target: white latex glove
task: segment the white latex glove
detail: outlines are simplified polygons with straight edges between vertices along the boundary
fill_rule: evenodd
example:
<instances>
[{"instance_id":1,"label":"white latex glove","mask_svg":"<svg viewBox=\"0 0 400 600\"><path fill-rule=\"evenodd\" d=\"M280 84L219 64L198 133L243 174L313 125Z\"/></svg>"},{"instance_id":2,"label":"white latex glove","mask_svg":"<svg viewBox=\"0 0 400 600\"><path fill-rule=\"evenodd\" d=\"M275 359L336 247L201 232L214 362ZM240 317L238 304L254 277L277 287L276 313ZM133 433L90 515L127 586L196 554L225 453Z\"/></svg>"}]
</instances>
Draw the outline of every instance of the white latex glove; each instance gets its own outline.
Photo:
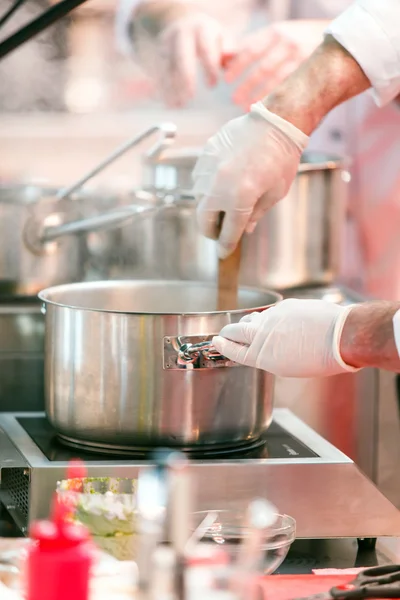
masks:
<instances>
[{"instance_id":1,"label":"white latex glove","mask_svg":"<svg viewBox=\"0 0 400 600\"><path fill-rule=\"evenodd\" d=\"M23 600L23 595L18 591L10 589L12 588L7 587L2 583L0 581L0 596L1 600Z\"/></svg>"},{"instance_id":2,"label":"white latex glove","mask_svg":"<svg viewBox=\"0 0 400 600\"><path fill-rule=\"evenodd\" d=\"M296 175L301 154L308 142L308 136L290 123L267 110L260 101L251 107L250 113L230 121L209 139L193 171L194 188L193 193L198 201L197 214L200 230L205 236L219 240L219 255L223 259L234 250L244 231L251 232L265 212L286 195ZM222 229L218 238L219 212L225 213Z\"/></svg>"},{"instance_id":3,"label":"white latex glove","mask_svg":"<svg viewBox=\"0 0 400 600\"><path fill-rule=\"evenodd\" d=\"M344 324L349 313L353 306L343 307L333 303L320 300L287 299L260 313L253 313L245 317L238 323L225 326L213 341L214 346L221 354L238 363L267 371L280 376L293 377L313 377L326 376L358 370L345 364L340 355L340 340Z\"/></svg>"},{"instance_id":4,"label":"white latex glove","mask_svg":"<svg viewBox=\"0 0 400 600\"><path fill-rule=\"evenodd\" d=\"M224 53L230 51L231 47L225 39L220 25L215 19L199 11L194 11L175 20L167 26L162 31L158 37L158 52L160 59L157 71L158 83L166 104L171 107L181 107L194 97L196 89L197 67L201 65L207 82L210 87L215 86L221 74L221 64Z\"/></svg>"},{"instance_id":5,"label":"white latex glove","mask_svg":"<svg viewBox=\"0 0 400 600\"><path fill-rule=\"evenodd\" d=\"M241 80L233 95L233 101L245 110L253 103L264 97L299 66L302 61L310 55L323 39L323 33L328 21L312 19L310 20L291 20L279 22L251 33L244 37L235 52L235 57L229 62L225 72L225 79L229 84Z\"/></svg>"}]
</instances>

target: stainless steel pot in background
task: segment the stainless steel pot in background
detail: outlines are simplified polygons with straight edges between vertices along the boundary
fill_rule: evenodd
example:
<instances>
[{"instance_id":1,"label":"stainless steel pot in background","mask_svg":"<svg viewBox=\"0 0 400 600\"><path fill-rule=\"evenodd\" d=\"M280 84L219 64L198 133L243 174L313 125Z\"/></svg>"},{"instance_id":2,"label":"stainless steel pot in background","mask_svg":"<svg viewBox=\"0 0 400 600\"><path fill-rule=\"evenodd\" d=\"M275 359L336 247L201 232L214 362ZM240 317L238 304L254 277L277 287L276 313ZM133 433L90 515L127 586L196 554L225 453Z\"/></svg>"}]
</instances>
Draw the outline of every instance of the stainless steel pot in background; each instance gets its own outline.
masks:
<instances>
[{"instance_id":1,"label":"stainless steel pot in background","mask_svg":"<svg viewBox=\"0 0 400 600\"><path fill-rule=\"evenodd\" d=\"M339 270L342 229L344 224L346 203L346 184L349 178L344 161L335 157L314 153L304 153L297 176L287 196L262 218L253 234L244 236L242 248L241 284L278 289L285 289L298 286L327 284L336 280ZM143 182L145 188L160 194L182 194L190 199L191 173L200 151L195 149L186 148L176 151L169 149L155 157L145 159ZM190 257L196 256L200 264L197 273L193 272L193 280L198 276L212 280L215 276L217 265L215 249L192 229L185 248ZM187 225L190 229L189 205L185 208ZM192 203L192 219L195 220L194 207ZM144 262L149 259L144 252Z\"/></svg>"},{"instance_id":2,"label":"stainless steel pot in background","mask_svg":"<svg viewBox=\"0 0 400 600\"><path fill-rule=\"evenodd\" d=\"M59 189L34 185L2 185L0 190L0 298L35 296L41 289L65 283L111 279L132 279L136 278L214 280L217 272L208 266L216 262L216 243L199 235L195 217L193 200L179 199L173 205L149 192L123 192L91 189L74 193L73 199L57 200Z\"/></svg>"},{"instance_id":3,"label":"stainless steel pot in background","mask_svg":"<svg viewBox=\"0 0 400 600\"><path fill-rule=\"evenodd\" d=\"M57 200L58 189L44 187L37 185L8 185L0 187L0 295L9 297L16 296L35 296L43 287L92 278L99 278L102 271L97 275L99 251L102 257L102 264L114 256L111 245L115 239L110 232L106 233L92 231L63 235L45 240L39 239L42 233L57 231L65 227L66 222L83 223L93 223L94 218L101 220L107 211L115 213L118 203L128 205L124 195L117 196L113 194L80 192L74 196L74 201L67 199ZM136 196L130 195L129 202L136 202ZM107 247L108 257L103 256Z\"/></svg>"},{"instance_id":4,"label":"stainless steel pot in background","mask_svg":"<svg viewBox=\"0 0 400 600\"><path fill-rule=\"evenodd\" d=\"M78 281L84 277L85 267L85 240L81 237L65 237L56 242L43 245L40 254L34 252L24 243L24 229L29 222L39 222L48 225L56 226L60 224L67 209L70 219L79 218L79 209L76 204L70 206L68 200L62 201L55 200L55 189L45 189L37 185L10 185L0 187L0 296L33 296L50 283L56 284L68 281Z\"/></svg>"},{"instance_id":5,"label":"stainless steel pot in background","mask_svg":"<svg viewBox=\"0 0 400 600\"><path fill-rule=\"evenodd\" d=\"M111 195L104 193L91 195L81 189L83 185L128 151L156 133L160 134L159 139L147 153L148 158L155 156L169 145L175 136L175 125L168 123L163 123L148 129L125 142L77 181L68 187L60 189L43 188L39 185L0 185L0 296L35 295L40 289L60 283L83 280L91 277L88 242L91 233L122 226L130 219L153 211L157 202L157 197L139 191L129 195L130 203L120 201L113 191ZM114 257L113 239L103 238L101 245L108 247L110 256L106 258L107 266ZM146 201L145 206L140 202L144 195Z\"/></svg>"},{"instance_id":6,"label":"stainless steel pot in background","mask_svg":"<svg viewBox=\"0 0 400 600\"><path fill-rule=\"evenodd\" d=\"M216 312L216 285L202 282L117 281L64 285L45 290L39 294L45 308L45 378L46 410L50 421L63 438L71 443L117 449L166 444L172 446L195 448L235 446L257 439L269 425L272 413L274 376L262 371L232 364L212 350L208 342L225 324L238 321L244 314L266 308L281 299L277 293L241 288L239 295L239 310L228 312Z\"/></svg>"}]
</instances>

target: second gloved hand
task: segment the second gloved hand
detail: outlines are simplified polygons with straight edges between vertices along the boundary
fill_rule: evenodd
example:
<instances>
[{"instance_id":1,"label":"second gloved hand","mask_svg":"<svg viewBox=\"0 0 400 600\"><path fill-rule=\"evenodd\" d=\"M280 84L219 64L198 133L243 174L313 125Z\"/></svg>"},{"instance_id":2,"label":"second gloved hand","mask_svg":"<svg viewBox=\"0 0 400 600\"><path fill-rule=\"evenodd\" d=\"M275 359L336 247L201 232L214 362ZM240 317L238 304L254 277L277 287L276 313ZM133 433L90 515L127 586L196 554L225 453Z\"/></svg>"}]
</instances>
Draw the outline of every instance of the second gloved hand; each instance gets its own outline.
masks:
<instances>
[{"instance_id":1,"label":"second gloved hand","mask_svg":"<svg viewBox=\"0 0 400 600\"><path fill-rule=\"evenodd\" d=\"M235 52L235 56L229 63L225 71L225 80L230 83L238 82L233 98L234 102L239 105L245 110L253 103L266 96L291 73L311 54L323 39L323 33L329 21L315 19L303 20L298 18L285 21L281 21L251 32L243 37Z\"/></svg>"},{"instance_id":2,"label":"second gloved hand","mask_svg":"<svg viewBox=\"0 0 400 600\"><path fill-rule=\"evenodd\" d=\"M232 120L223 126L207 143L193 171L194 186L193 191L198 203L197 213L200 230L207 237L219 240L219 257L224 258L233 251L245 231L251 232L263 214L286 195L296 175L301 155L308 142L308 136L292 124L269 111L259 102L252 106L249 114ZM218 231L220 212L225 213L221 232Z\"/></svg>"},{"instance_id":3,"label":"second gloved hand","mask_svg":"<svg viewBox=\"0 0 400 600\"><path fill-rule=\"evenodd\" d=\"M221 77L221 62L226 53L231 54L234 49L225 32L218 21L198 8L195 3L179 0L139 0L133 19L132 34L135 51L141 64L154 80L164 101L169 106L175 108L185 106L196 94L198 66L202 70L209 88L215 86Z\"/></svg>"},{"instance_id":4,"label":"second gloved hand","mask_svg":"<svg viewBox=\"0 0 400 600\"><path fill-rule=\"evenodd\" d=\"M340 339L347 316L353 307L343 307L336 304L320 300L309 300L287 299L260 313L253 313L245 317L238 323L225 326L217 337L213 338L213 343L218 352L230 359L241 364L261 369L280 376L293 377L313 377L326 376L358 370L345 364L340 355Z\"/></svg>"}]
</instances>

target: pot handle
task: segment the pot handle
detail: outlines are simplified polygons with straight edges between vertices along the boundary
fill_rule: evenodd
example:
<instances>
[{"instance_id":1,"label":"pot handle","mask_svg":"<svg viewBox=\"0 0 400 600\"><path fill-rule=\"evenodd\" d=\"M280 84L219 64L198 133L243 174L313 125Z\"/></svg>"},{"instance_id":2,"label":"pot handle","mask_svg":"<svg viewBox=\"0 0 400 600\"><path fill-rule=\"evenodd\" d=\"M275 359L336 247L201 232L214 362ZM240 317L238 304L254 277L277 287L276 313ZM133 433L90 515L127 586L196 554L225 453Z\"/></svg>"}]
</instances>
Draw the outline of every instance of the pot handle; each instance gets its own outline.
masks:
<instances>
[{"instance_id":1,"label":"pot handle","mask_svg":"<svg viewBox=\"0 0 400 600\"><path fill-rule=\"evenodd\" d=\"M158 131L161 134L159 139L149 152L153 155L159 154L174 141L176 134L176 126L172 123L165 122L152 127L138 135L136 135L120 146L95 167L73 184L61 190L57 195L57 199L61 200L69 196L74 192L81 188L88 181L94 177L132 148L139 145L143 141Z\"/></svg>"},{"instance_id":2,"label":"pot handle","mask_svg":"<svg viewBox=\"0 0 400 600\"><path fill-rule=\"evenodd\" d=\"M46 244L57 240L65 236L70 235L105 230L117 227L132 219L144 218L152 215L156 215L174 207L179 206L181 200L173 198L170 201L150 206L142 206L138 204L132 204L120 207L95 216L64 223L57 225L46 226L42 223L39 223L32 218L27 221L23 230L23 239L25 244L33 254L41 255L45 250ZM145 196L150 195L147 192L141 191L136 194L137 198L145 199Z\"/></svg>"},{"instance_id":3,"label":"pot handle","mask_svg":"<svg viewBox=\"0 0 400 600\"><path fill-rule=\"evenodd\" d=\"M240 365L228 359L219 353L212 344L212 339L216 334L212 334L205 336L184 336L164 337L163 342L163 368L170 370L187 369L191 370L196 369L203 369L227 367L239 367Z\"/></svg>"},{"instance_id":4,"label":"pot handle","mask_svg":"<svg viewBox=\"0 0 400 600\"><path fill-rule=\"evenodd\" d=\"M59 225L44 227L38 238L38 242L42 245L56 240L67 235L95 231L99 231L120 226L126 222L133 218L144 217L159 213L171 207L172 203L154 206L142 206L134 204L129 205L118 208L99 215L66 223Z\"/></svg>"}]
</instances>

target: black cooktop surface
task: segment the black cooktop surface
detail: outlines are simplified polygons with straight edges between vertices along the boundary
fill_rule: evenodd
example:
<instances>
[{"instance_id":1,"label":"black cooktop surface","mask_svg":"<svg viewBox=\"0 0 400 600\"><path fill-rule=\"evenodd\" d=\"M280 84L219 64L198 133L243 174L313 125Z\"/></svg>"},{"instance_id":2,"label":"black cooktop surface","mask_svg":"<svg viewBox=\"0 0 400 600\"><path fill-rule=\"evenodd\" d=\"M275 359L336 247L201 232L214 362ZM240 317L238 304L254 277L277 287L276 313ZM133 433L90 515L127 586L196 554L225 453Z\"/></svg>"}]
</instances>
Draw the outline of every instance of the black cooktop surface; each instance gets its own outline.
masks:
<instances>
[{"instance_id":1,"label":"black cooktop surface","mask_svg":"<svg viewBox=\"0 0 400 600\"><path fill-rule=\"evenodd\" d=\"M264 439L256 441L245 447L233 449L209 450L205 452L198 452L188 453L192 460L209 460L216 459L220 460L255 459L269 458L274 459L282 458L289 459L310 458L319 456L318 455L276 423L272 422L266 434ZM17 420L48 460L53 461L66 461L78 457L85 461L132 460L146 460L150 458L152 449L129 453L129 456L115 451L111 454L82 448L71 448L58 438L56 431L45 417L18 417Z\"/></svg>"}]
</instances>

